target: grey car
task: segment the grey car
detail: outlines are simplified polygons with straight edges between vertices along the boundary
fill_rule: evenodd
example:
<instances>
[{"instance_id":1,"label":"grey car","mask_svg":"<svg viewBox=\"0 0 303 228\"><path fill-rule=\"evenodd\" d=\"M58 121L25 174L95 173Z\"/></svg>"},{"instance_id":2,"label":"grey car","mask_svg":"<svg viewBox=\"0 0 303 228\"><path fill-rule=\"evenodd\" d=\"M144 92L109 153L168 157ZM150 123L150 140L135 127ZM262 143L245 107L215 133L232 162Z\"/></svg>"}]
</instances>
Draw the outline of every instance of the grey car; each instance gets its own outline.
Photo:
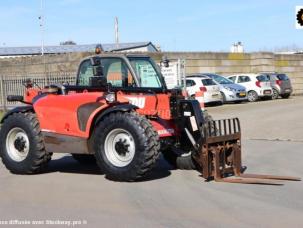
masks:
<instances>
[{"instance_id":1,"label":"grey car","mask_svg":"<svg viewBox=\"0 0 303 228\"><path fill-rule=\"evenodd\" d=\"M246 89L245 87L234 83L234 82L224 77L217 74L210 73L206 73L202 75L205 75L211 78L220 86L220 90L222 97L223 103L230 102L234 102L239 103L243 101L247 100L247 96Z\"/></svg>"},{"instance_id":2,"label":"grey car","mask_svg":"<svg viewBox=\"0 0 303 228\"><path fill-rule=\"evenodd\" d=\"M271 86L273 89L273 94L272 98L275 99L276 99L280 96L283 98L289 98L293 90L292 87L291 82L289 78L286 74L280 73L262 73L262 74L267 76L270 81L271 85Z\"/></svg>"}]
</instances>

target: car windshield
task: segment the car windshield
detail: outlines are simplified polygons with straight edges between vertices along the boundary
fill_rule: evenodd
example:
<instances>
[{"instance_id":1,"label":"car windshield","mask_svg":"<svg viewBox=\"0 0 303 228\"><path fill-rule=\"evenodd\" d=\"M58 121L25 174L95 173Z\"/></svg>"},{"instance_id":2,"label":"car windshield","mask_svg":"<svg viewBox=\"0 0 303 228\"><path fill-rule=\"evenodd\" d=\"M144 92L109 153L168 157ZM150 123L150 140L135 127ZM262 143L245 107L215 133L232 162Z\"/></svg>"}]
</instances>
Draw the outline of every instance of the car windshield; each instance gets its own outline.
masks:
<instances>
[{"instance_id":1,"label":"car windshield","mask_svg":"<svg viewBox=\"0 0 303 228\"><path fill-rule=\"evenodd\" d=\"M277 77L279 80L286 81L290 78L287 77L287 75L283 74L278 74Z\"/></svg>"},{"instance_id":2,"label":"car windshield","mask_svg":"<svg viewBox=\"0 0 303 228\"><path fill-rule=\"evenodd\" d=\"M270 80L269 79L267 76L263 75L260 75L256 77L258 81L262 82L266 82Z\"/></svg>"},{"instance_id":3,"label":"car windshield","mask_svg":"<svg viewBox=\"0 0 303 228\"><path fill-rule=\"evenodd\" d=\"M151 60L150 58L140 57L129 57L130 62L138 77L140 83L140 87L157 88L162 88L161 77L161 76L155 65Z\"/></svg>"},{"instance_id":4,"label":"car windshield","mask_svg":"<svg viewBox=\"0 0 303 228\"><path fill-rule=\"evenodd\" d=\"M208 77L210 77L214 79L217 83L222 84L234 84L233 81L230 80L224 77L217 75L213 74Z\"/></svg>"}]
</instances>

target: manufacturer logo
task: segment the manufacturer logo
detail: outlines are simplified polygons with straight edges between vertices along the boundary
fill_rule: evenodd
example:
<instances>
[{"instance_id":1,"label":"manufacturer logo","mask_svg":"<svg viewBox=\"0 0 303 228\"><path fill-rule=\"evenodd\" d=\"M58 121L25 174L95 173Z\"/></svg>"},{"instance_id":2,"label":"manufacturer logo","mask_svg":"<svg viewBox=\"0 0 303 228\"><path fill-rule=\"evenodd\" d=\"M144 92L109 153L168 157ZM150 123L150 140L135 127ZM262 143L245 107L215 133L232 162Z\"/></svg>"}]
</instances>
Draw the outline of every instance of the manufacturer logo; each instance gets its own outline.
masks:
<instances>
[{"instance_id":1,"label":"manufacturer logo","mask_svg":"<svg viewBox=\"0 0 303 228\"><path fill-rule=\"evenodd\" d=\"M144 97L125 97L130 100L129 101L129 102L134 105L142 109L143 108L145 107L145 102L146 98Z\"/></svg>"},{"instance_id":2,"label":"manufacturer logo","mask_svg":"<svg viewBox=\"0 0 303 228\"><path fill-rule=\"evenodd\" d=\"M303 6L296 6L296 28L299 29L303 29Z\"/></svg>"}]
</instances>

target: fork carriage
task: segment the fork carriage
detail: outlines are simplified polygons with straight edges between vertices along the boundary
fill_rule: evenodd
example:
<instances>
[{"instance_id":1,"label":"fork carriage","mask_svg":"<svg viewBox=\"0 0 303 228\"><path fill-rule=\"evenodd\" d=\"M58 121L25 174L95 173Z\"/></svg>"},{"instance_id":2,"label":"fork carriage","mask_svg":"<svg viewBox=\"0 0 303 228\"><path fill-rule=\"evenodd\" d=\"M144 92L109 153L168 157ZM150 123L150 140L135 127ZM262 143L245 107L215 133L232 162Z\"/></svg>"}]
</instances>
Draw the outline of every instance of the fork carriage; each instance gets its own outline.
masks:
<instances>
[{"instance_id":1,"label":"fork carriage","mask_svg":"<svg viewBox=\"0 0 303 228\"><path fill-rule=\"evenodd\" d=\"M241 183L248 184L282 185L282 183L272 180L277 180L300 181L301 179L296 177L271 175L253 174L243 174L247 167L242 166L241 145L241 130L239 118L234 118L228 119L210 121L204 131L205 138L201 144L200 151L195 157L196 161L200 164L202 176L207 180L214 180L218 182Z\"/></svg>"}]
</instances>

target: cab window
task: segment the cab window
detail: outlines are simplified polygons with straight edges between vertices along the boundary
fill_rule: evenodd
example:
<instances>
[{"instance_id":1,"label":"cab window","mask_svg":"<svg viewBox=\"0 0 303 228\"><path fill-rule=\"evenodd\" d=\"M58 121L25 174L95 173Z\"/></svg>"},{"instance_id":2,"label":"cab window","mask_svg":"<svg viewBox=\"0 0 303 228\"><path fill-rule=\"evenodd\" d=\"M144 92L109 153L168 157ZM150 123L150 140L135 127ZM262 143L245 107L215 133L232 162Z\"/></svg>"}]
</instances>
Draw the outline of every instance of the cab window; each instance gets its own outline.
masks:
<instances>
[{"instance_id":1,"label":"cab window","mask_svg":"<svg viewBox=\"0 0 303 228\"><path fill-rule=\"evenodd\" d=\"M84 85L88 86L89 84L90 78L94 76L93 73L93 68L89 60L85 60L80 66L79 75L78 79L77 84L83 86L81 85L86 86Z\"/></svg>"},{"instance_id":2,"label":"cab window","mask_svg":"<svg viewBox=\"0 0 303 228\"><path fill-rule=\"evenodd\" d=\"M111 83L113 87L128 87L132 86L132 87L136 86L134 79L127 66L122 59L118 58L103 58L101 59L101 63L103 70L103 74L107 79L108 83ZM90 60L86 60L81 64L79 74L78 85L87 86L89 85L90 77L93 77L93 68L90 62Z\"/></svg>"}]
</instances>

